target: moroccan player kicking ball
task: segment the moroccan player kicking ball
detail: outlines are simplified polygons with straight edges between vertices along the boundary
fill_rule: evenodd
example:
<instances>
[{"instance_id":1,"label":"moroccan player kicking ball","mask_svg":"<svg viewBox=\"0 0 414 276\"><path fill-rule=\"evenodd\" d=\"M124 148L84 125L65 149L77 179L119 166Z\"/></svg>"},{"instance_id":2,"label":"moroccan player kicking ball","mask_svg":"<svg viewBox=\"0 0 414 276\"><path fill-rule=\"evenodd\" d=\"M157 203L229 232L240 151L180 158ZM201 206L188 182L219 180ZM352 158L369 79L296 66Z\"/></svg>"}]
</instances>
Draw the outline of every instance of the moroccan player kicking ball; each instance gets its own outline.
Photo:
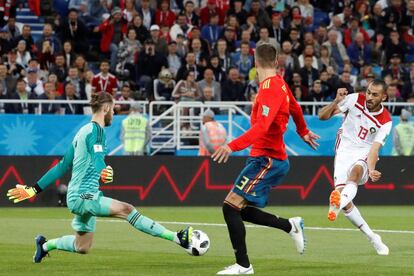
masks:
<instances>
[{"instance_id":1,"label":"moroccan player kicking ball","mask_svg":"<svg viewBox=\"0 0 414 276\"><path fill-rule=\"evenodd\" d=\"M356 93L347 95L347 90L343 88L338 89L336 98L330 105L326 106L320 110L318 115L321 120L327 120L336 114L345 112L345 116L342 125L337 134L334 173L335 190L330 194L330 206L328 214L328 219L332 221L336 220L338 213L342 210L348 220L365 234L379 255L389 255L389 248L382 242L381 238L378 234L374 233L361 215L358 209L352 202L357 193L358 185L364 185L370 177L373 182L380 180L381 173L375 169L379 154L380 148L385 144L386 140L390 133L392 126L391 116L386 108L382 106L382 102L387 99L386 92L386 84L381 80L375 80L369 84L365 94L360 94Z\"/></svg>"},{"instance_id":2,"label":"moroccan player kicking ball","mask_svg":"<svg viewBox=\"0 0 414 276\"><path fill-rule=\"evenodd\" d=\"M262 44L255 49L255 62L260 85L257 97L252 109L251 118L251 128L245 133L228 144L221 147L212 155L213 161L226 162L233 151L240 151L252 145L250 157L247 161L246 165L235 182L234 186L225 199L223 206L223 213L228 229L232 245L235 253L236 263L216 273L220 275L254 274L253 267L250 263L247 253L245 237L246 233L243 221L276 228L283 230L293 238L298 252L301 254L305 251L304 220L300 217L285 219L258 209L266 206L270 189L277 185L288 172L289 166L283 138L291 114L297 127L297 131L304 141L315 149L318 145L315 140L320 137L308 130L300 106L296 101L289 88L281 76L276 73L276 65L277 51L271 44Z\"/></svg>"},{"instance_id":3,"label":"moroccan player kicking ball","mask_svg":"<svg viewBox=\"0 0 414 276\"><path fill-rule=\"evenodd\" d=\"M57 165L52 168L32 187L20 185L8 191L9 199L16 203L34 196L56 181L72 167L72 176L68 187L67 200L68 209L75 215L71 225L75 231L75 235L68 235L46 241L45 237L40 235L36 236L36 250L33 259L34 263L40 263L49 252L56 249L84 254L88 252L92 244L96 223L96 217L115 217L126 220L136 229L150 235L172 241L185 248L189 248L189 242L192 237L192 228L188 227L178 232L172 232L153 220L141 214L130 204L106 197L99 190L99 180L106 184L113 181L113 171L110 166L106 166L104 159L106 150L104 127L111 125L114 105L112 96L107 93L100 93L92 96L91 105L93 113L92 121L80 129L74 138L70 148Z\"/></svg>"}]
</instances>

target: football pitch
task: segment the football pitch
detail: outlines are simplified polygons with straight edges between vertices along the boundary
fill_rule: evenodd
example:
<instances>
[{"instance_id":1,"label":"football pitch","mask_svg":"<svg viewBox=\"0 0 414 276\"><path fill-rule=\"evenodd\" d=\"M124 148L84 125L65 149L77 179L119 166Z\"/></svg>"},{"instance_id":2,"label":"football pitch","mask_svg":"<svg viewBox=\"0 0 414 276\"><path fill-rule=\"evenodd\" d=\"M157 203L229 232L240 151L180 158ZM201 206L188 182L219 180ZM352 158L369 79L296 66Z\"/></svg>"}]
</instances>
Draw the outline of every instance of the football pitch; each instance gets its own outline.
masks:
<instances>
[{"instance_id":1,"label":"football pitch","mask_svg":"<svg viewBox=\"0 0 414 276\"><path fill-rule=\"evenodd\" d=\"M205 256L199 257L190 256L178 246L170 242L146 235L135 230L128 223L114 219L98 219L97 229L92 250L87 256L59 251L54 251L40 264L33 264L34 237L41 232L48 238L52 238L73 233L70 224L72 216L66 208L17 208L0 208L0 275L213 275L223 267L235 263L226 227L219 207L137 207L140 212L162 223L171 230L178 230L189 222L197 229L203 230L209 235L211 242L210 250ZM327 207L304 206L278 207L266 207L266 210L284 217L300 215L304 218L308 246L304 255L297 254L293 242L288 235L279 230L261 227L247 227L247 241L249 256L257 275L414 275L414 208L410 206L359 206L360 211L373 229L386 230L378 232L390 249L390 256L378 256L364 235L358 231L341 215L337 222L331 223L326 218Z\"/></svg>"}]
</instances>

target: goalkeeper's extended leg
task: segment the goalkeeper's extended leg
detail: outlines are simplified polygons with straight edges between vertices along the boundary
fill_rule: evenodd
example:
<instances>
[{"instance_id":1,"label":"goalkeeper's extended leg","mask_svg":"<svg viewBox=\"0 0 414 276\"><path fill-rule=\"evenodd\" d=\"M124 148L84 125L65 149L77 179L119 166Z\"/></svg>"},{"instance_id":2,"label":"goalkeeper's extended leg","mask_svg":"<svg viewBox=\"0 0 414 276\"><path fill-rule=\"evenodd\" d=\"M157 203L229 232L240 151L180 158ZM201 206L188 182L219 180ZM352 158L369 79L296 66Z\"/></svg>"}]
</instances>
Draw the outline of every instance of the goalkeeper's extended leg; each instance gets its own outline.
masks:
<instances>
[{"instance_id":1,"label":"goalkeeper's extended leg","mask_svg":"<svg viewBox=\"0 0 414 276\"><path fill-rule=\"evenodd\" d=\"M121 218L126 220L136 229L142 232L174 242L185 248L189 248L190 243L192 235L192 227L188 227L178 232L174 232L167 229L165 227L140 213L130 204L116 200L113 200L110 207L110 216Z\"/></svg>"}]
</instances>

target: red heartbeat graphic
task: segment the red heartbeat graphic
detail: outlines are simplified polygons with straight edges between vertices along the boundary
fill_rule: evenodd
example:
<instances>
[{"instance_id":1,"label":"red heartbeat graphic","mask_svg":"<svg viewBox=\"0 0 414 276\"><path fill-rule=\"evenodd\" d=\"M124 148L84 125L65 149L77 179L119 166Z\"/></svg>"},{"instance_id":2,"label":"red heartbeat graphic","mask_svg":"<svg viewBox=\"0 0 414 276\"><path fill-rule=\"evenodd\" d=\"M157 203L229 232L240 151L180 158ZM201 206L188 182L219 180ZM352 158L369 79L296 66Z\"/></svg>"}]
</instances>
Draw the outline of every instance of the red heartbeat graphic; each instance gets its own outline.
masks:
<instances>
[{"instance_id":1,"label":"red heartbeat graphic","mask_svg":"<svg viewBox=\"0 0 414 276\"><path fill-rule=\"evenodd\" d=\"M103 190L128 190L137 192L140 200L145 200L153 188L162 176L166 178L170 186L171 186L179 201L183 202L187 197L199 179L203 180L205 189L208 190L230 190L234 185L220 185L211 183L210 174L210 165L209 160L204 160L189 183L183 191L181 191L165 165L161 165L148 185L144 186L139 185L121 186L114 185L110 186L104 185L100 187ZM285 184L275 187L275 189L282 190L298 190L301 199L305 200L309 195L318 181L324 176L332 188L334 187L334 179L325 165L321 165L307 185L293 184ZM25 184L19 173L14 166L10 166L6 171L0 180L0 188L9 177L14 176L18 183L23 185ZM366 183L365 188L369 190L395 190L396 188L395 183L378 184ZM414 184L407 185L401 187L408 190L414 190ZM51 164L49 168L54 166L60 161L56 158ZM56 186L60 185L60 180L56 180ZM34 198L30 199L31 203L34 199Z\"/></svg>"},{"instance_id":2,"label":"red heartbeat graphic","mask_svg":"<svg viewBox=\"0 0 414 276\"><path fill-rule=\"evenodd\" d=\"M301 199L303 200L307 198L311 190L312 190L314 186L322 175L326 175L325 176L329 182L333 189L334 187L334 181L331 175L325 165L322 165L318 170L311 180L308 184L307 186L297 185L282 185L275 187L275 189L288 190L299 190L299 194Z\"/></svg>"}]
</instances>

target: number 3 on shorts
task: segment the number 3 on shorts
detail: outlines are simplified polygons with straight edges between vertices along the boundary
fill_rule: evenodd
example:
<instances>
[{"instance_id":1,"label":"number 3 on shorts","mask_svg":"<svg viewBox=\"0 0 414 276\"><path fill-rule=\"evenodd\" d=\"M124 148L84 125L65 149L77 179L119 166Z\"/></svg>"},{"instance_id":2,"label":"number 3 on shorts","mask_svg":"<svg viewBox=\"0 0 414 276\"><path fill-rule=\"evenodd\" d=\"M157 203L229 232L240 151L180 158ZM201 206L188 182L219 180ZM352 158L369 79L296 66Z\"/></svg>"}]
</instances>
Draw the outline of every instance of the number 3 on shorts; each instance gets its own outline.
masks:
<instances>
[{"instance_id":1,"label":"number 3 on shorts","mask_svg":"<svg viewBox=\"0 0 414 276\"><path fill-rule=\"evenodd\" d=\"M241 190L243 190L243 189L246 185L247 184L249 183L250 179L248 177L244 176L243 176L241 181L239 182L241 183L236 184L236 187Z\"/></svg>"}]
</instances>

